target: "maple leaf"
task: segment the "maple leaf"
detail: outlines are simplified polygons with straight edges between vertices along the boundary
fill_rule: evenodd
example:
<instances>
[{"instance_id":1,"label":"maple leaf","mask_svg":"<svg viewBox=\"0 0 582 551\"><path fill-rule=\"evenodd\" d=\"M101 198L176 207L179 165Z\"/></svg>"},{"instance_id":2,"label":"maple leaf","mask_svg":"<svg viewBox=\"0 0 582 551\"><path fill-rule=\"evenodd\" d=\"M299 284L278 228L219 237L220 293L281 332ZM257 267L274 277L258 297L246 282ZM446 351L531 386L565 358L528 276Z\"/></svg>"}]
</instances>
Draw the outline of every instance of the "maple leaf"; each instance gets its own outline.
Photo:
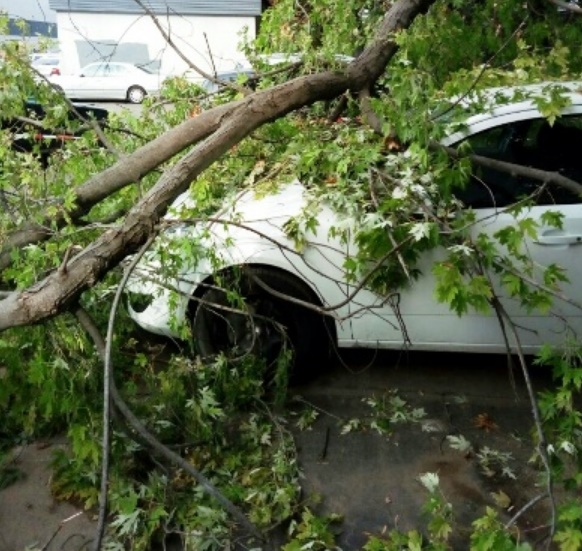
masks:
<instances>
[{"instance_id":1,"label":"maple leaf","mask_svg":"<svg viewBox=\"0 0 582 551\"><path fill-rule=\"evenodd\" d=\"M450 447L459 451L465 454L465 457L467 457L471 454L472 450L472 444L462 435L448 435L446 438L448 442Z\"/></svg>"},{"instance_id":2,"label":"maple leaf","mask_svg":"<svg viewBox=\"0 0 582 551\"><path fill-rule=\"evenodd\" d=\"M487 432L498 429L499 427L487 413L481 413L475 417L473 421L475 427L485 430Z\"/></svg>"},{"instance_id":3,"label":"maple leaf","mask_svg":"<svg viewBox=\"0 0 582 551\"><path fill-rule=\"evenodd\" d=\"M501 490L497 492L491 492L490 494L493 499L498 506L503 509L508 510L510 509L512 502L511 498L507 494Z\"/></svg>"}]
</instances>

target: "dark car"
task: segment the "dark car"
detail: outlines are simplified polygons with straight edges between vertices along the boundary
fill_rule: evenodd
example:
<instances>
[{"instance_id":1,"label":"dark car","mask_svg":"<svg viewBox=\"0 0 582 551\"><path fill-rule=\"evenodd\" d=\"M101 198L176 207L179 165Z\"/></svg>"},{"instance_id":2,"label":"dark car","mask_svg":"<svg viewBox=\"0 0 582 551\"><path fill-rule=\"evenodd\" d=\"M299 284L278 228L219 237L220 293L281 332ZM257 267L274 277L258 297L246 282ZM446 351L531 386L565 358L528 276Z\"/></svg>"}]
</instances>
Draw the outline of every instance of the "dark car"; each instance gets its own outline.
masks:
<instances>
[{"instance_id":1,"label":"dark car","mask_svg":"<svg viewBox=\"0 0 582 551\"><path fill-rule=\"evenodd\" d=\"M218 72L215 77L216 81L205 79L201 85L206 92L210 94L218 92L223 86L220 84L229 83L235 83L240 79L246 78L247 81L245 85L252 88L256 85L257 75L253 68L241 68L237 70Z\"/></svg>"},{"instance_id":2,"label":"dark car","mask_svg":"<svg viewBox=\"0 0 582 551\"><path fill-rule=\"evenodd\" d=\"M34 100L26 100L22 116L12 116L8 118L3 118L0 112L0 123L2 131L8 131L11 135L12 148L17 151L38 153L44 164L52 152L62 147L64 142L78 138L84 132L91 128L91 120L95 121L102 126L106 125L109 114L108 110L87 105L73 103L67 112L66 120L57 128L45 125L47 113L42 104Z\"/></svg>"}]
</instances>

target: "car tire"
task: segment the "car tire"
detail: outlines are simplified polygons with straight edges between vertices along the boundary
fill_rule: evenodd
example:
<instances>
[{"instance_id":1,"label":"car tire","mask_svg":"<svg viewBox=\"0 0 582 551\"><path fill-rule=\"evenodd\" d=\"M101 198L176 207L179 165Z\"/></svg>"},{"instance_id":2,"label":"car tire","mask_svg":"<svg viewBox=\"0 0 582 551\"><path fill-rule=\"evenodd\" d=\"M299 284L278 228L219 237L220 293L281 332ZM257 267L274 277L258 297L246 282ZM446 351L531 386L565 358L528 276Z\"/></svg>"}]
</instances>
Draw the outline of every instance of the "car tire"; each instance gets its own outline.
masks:
<instances>
[{"instance_id":1,"label":"car tire","mask_svg":"<svg viewBox=\"0 0 582 551\"><path fill-rule=\"evenodd\" d=\"M192 318L192 331L195 347L204 360L210 360L222 354L233 360L239 360L251 353L265 360L268 368L274 367L280 353L289 346L293 353L291 375L295 382L306 379L318 371L329 356L330 340L324 317L317 312L276 295L284 295L313 304L315 299L309 288L294 276L281 270L258 267L247 268L239 278L227 277L225 288L209 287L202 295ZM238 289L238 293L244 300L243 308L234 307L228 298L234 288ZM274 290L276 294L270 293L264 286Z\"/></svg>"},{"instance_id":2,"label":"car tire","mask_svg":"<svg viewBox=\"0 0 582 551\"><path fill-rule=\"evenodd\" d=\"M133 104L141 104L146 96L146 91L142 87L138 86L133 86L128 89L127 94L127 101Z\"/></svg>"}]
</instances>

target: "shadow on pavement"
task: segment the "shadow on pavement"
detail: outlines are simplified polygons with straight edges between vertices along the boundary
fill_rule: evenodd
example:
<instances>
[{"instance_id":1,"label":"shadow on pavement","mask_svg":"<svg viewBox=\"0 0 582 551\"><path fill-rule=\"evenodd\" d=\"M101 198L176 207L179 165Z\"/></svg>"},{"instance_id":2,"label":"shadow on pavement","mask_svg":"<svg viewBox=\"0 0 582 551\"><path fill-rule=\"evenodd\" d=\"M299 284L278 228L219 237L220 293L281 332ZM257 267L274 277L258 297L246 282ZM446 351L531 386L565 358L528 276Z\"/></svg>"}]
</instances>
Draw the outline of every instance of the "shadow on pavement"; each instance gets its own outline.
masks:
<instances>
[{"instance_id":1,"label":"shadow on pavement","mask_svg":"<svg viewBox=\"0 0 582 551\"><path fill-rule=\"evenodd\" d=\"M315 408L320 414L309 430L294 429L303 476L304 497L314 494L321 496L321 503L315 510L322 514L340 513L344 520L338 527L338 545L344 551L361 549L370 535L381 535L393 529L425 531L427 520L422 511L429 494L417 479L420 474L438 473L443 496L452 503L454 512L453 549L466 549L472 521L490 506L498 511L502 519L507 520L544 488L538 486L538 471L528 462L533 452L530 435L533 424L530 404L520 370L510 375L506 358L502 356L455 354L414 354L407 357L394 353L384 353L374 356L369 352L353 351L343 358L345 362L305 385L293 389L295 407L298 412L307 407ZM381 434L369 426L373 411L366 402L370 397L380 401L396 395L404 410L423 409L426 415L417 421L404 420L390 424L389 434ZM542 503L523 516L519 524L523 537L534 543L544 540L547 512ZM549 384L549 372L534 368L533 375L537 389ZM368 420L366 428L343 431L349 420ZM462 442L460 436L470 443L470 449L458 450L451 446ZM508 454L505 461L495 461L499 454Z\"/></svg>"}]
</instances>

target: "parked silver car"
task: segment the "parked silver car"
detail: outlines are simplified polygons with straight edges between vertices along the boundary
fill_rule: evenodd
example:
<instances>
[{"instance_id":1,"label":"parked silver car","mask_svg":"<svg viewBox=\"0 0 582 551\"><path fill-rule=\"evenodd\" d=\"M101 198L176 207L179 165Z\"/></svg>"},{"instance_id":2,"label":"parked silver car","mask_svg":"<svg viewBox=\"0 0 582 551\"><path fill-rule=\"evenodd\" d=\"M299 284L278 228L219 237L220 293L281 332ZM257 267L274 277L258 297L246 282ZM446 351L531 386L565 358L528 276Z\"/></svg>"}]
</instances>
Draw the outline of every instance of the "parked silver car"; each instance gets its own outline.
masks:
<instances>
[{"instance_id":1,"label":"parked silver car","mask_svg":"<svg viewBox=\"0 0 582 551\"><path fill-rule=\"evenodd\" d=\"M63 91L66 96L73 99L98 100L119 100L137 104L141 103L147 95L155 95L159 93L161 85L160 76L145 69L128 63L118 62L95 62L84 67L72 75L54 75L49 78L55 88Z\"/></svg>"},{"instance_id":2,"label":"parked silver car","mask_svg":"<svg viewBox=\"0 0 582 551\"><path fill-rule=\"evenodd\" d=\"M61 57L59 53L48 53L46 54L37 54L31 62L31 65L37 72L46 77L61 75Z\"/></svg>"},{"instance_id":3,"label":"parked silver car","mask_svg":"<svg viewBox=\"0 0 582 551\"><path fill-rule=\"evenodd\" d=\"M218 72L215 77L215 80L204 79L201 84L201 87L208 93L214 93L220 90L222 84L227 83L235 83L240 79L245 79L253 85L253 80L257 75L253 68L241 68L227 71Z\"/></svg>"}]
</instances>

